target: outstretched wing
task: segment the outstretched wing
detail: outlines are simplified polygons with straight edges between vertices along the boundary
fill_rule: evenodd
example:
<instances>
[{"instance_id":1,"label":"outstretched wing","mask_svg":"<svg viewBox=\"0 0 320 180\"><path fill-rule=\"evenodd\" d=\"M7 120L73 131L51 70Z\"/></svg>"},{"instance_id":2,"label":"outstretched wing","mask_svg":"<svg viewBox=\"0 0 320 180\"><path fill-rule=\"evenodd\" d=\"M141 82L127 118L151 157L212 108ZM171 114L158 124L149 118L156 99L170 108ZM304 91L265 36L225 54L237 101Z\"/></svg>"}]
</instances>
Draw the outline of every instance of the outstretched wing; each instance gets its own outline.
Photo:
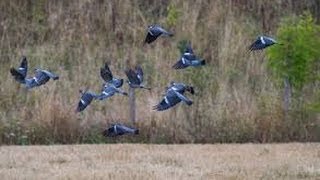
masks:
<instances>
[{"instance_id":1,"label":"outstretched wing","mask_svg":"<svg viewBox=\"0 0 320 180\"><path fill-rule=\"evenodd\" d=\"M117 131L121 133L122 134L128 134L126 133L133 134L138 134L139 131L137 129L125 126L121 124L117 124L119 125L116 125L117 129Z\"/></svg>"},{"instance_id":2,"label":"outstretched wing","mask_svg":"<svg viewBox=\"0 0 320 180\"><path fill-rule=\"evenodd\" d=\"M148 27L148 31L147 35L145 39L145 43L148 43L149 44L154 41L161 35L163 34L167 36L173 36L173 33L171 33L165 30L165 29L158 25L152 25Z\"/></svg>"},{"instance_id":3,"label":"outstretched wing","mask_svg":"<svg viewBox=\"0 0 320 180\"><path fill-rule=\"evenodd\" d=\"M107 87L106 85L100 95L97 96L97 99L102 100L106 99L112 96L116 93L116 89L112 86L111 85L107 85Z\"/></svg>"},{"instance_id":4,"label":"outstretched wing","mask_svg":"<svg viewBox=\"0 0 320 180\"><path fill-rule=\"evenodd\" d=\"M21 59L21 63L19 68L18 69L19 74L20 72L25 78L27 76L28 64L27 60L25 56L24 55Z\"/></svg>"},{"instance_id":5,"label":"outstretched wing","mask_svg":"<svg viewBox=\"0 0 320 180\"><path fill-rule=\"evenodd\" d=\"M76 111L79 112L83 111L92 101L97 95L93 94L95 93L88 92L84 92L82 95L77 107Z\"/></svg>"},{"instance_id":6,"label":"outstretched wing","mask_svg":"<svg viewBox=\"0 0 320 180\"><path fill-rule=\"evenodd\" d=\"M193 102L185 96L182 94L176 91L173 91L180 100L184 102L188 105L190 105L188 106L192 105Z\"/></svg>"},{"instance_id":7,"label":"outstretched wing","mask_svg":"<svg viewBox=\"0 0 320 180\"><path fill-rule=\"evenodd\" d=\"M113 78L112 72L111 71L107 63L105 63L104 68L103 66L100 70L100 75L104 81L108 82L112 80Z\"/></svg>"},{"instance_id":8,"label":"outstretched wing","mask_svg":"<svg viewBox=\"0 0 320 180\"><path fill-rule=\"evenodd\" d=\"M126 71L125 69L125 74L126 74L130 82L130 83L138 85L140 84L140 80L137 75L136 72L131 69L127 69Z\"/></svg>"},{"instance_id":9,"label":"outstretched wing","mask_svg":"<svg viewBox=\"0 0 320 180\"><path fill-rule=\"evenodd\" d=\"M156 36L152 35L148 30L148 33L147 34L144 42L149 44L156 40L158 37L159 36Z\"/></svg>"},{"instance_id":10,"label":"outstretched wing","mask_svg":"<svg viewBox=\"0 0 320 180\"><path fill-rule=\"evenodd\" d=\"M155 35L159 35L163 34L169 36L173 36L173 33L169 32L163 28L159 25L155 25L150 29L153 34Z\"/></svg>"},{"instance_id":11,"label":"outstretched wing","mask_svg":"<svg viewBox=\"0 0 320 180\"><path fill-rule=\"evenodd\" d=\"M181 102L181 99L176 96L173 92L169 91L169 92L165 94L167 95L159 102L161 103L159 103L153 107L153 109L159 111L163 111L168 109L174 106L180 102Z\"/></svg>"},{"instance_id":12,"label":"outstretched wing","mask_svg":"<svg viewBox=\"0 0 320 180\"><path fill-rule=\"evenodd\" d=\"M24 83L25 81L25 76L23 76L20 72L13 68L11 68L10 71L11 75L13 76L15 80L21 83Z\"/></svg>"},{"instance_id":13,"label":"outstretched wing","mask_svg":"<svg viewBox=\"0 0 320 180\"><path fill-rule=\"evenodd\" d=\"M135 69L137 76L137 77L140 81L141 84L143 82L143 78L144 76L143 71L141 67L142 66L137 65L135 68Z\"/></svg>"},{"instance_id":14,"label":"outstretched wing","mask_svg":"<svg viewBox=\"0 0 320 180\"><path fill-rule=\"evenodd\" d=\"M189 43L186 44L188 45L186 45L184 53L194 54L193 50L191 46L191 45L190 41Z\"/></svg>"},{"instance_id":15,"label":"outstretched wing","mask_svg":"<svg viewBox=\"0 0 320 180\"><path fill-rule=\"evenodd\" d=\"M182 57L179 61L175 62L177 63L173 65L172 68L177 69L183 69L188 67L188 64L186 64L185 59Z\"/></svg>"},{"instance_id":16,"label":"outstretched wing","mask_svg":"<svg viewBox=\"0 0 320 180\"><path fill-rule=\"evenodd\" d=\"M25 56L23 56L21 60L21 61L20 65L18 69L12 68L10 68L10 72L11 74L15 79L17 81L21 83L24 83L25 81L26 75L27 77L28 64L27 60Z\"/></svg>"},{"instance_id":17,"label":"outstretched wing","mask_svg":"<svg viewBox=\"0 0 320 180\"><path fill-rule=\"evenodd\" d=\"M37 74L39 72L43 73L54 80L58 80L59 78L59 76L53 73L46 70L38 69L36 69Z\"/></svg>"},{"instance_id":18,"label":"outstretched wing","mask_svg":"<svg viewBox=\"0 0 320 180\"><path fill-rule=\"evenodd\" d=\"M254 41L256 42L254 42L249 46L249 50L252 51L256 50L260 50L264 48L265 48L265 44L261 41L261 37L259 37L259 38Z\"/></svg>"}]
</instances>

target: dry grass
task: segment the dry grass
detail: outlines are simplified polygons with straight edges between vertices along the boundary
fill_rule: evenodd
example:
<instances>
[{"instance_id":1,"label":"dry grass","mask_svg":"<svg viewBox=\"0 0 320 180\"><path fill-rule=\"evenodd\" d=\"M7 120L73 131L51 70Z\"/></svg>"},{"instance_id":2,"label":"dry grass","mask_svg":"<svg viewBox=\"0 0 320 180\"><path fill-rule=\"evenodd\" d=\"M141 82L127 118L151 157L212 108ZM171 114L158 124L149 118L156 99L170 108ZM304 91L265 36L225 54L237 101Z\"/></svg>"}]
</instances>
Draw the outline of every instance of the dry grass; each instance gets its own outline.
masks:
<instances>
[{"instance_id":1,"label":"dry grass","mask_svg":"<svg viewBox=\"0 0 320 180\"><path fill-rule=\"evenodd\" d=\"M283 17L299 14L304 10L310 10L318 21L320 5L317 0L275 0L267 2L263 0L218 0L214 1L200 0L196 2L183 0L162 1L128 0L113 1L75 0L66 1L52 0L27 1L15 0L1 0L0 5L0 134L10 134L19 131L22 136L30 135L24 131L31 131L29 127L35 126L48 134L35 134L34 136L50 139L50 143L74 143L93 126L99 126L120 121L128 124L128 102L126 97L116 96L104 102L94 102L82 113L77 114L73 113L80 96L78 90L87 87L96 92L100 90L102 81L99 75L99 69L106 60L111 61L111 70L118 76L124 77L124 69L137 63L141 64L145 71L146 84L152 87L152 93L137 91L137 113L138 125L147 129L154 129L158 133L148 132L146 141L151 142L161 141L160 133L167 137L166 142L250 142L257 141L264 142L287 141L319 141L320 114L314 113L307 116L301 114L291 116L300 118L284 122L281 101L282 88L276 85L266 67L266 59L264 53L248 53L246 47L260 34L275 35L278 24ZM20 55L26 55L30 61L30 69L36 67L48 68L61 76L58 82L49 82L46 86L26 92L14 81L9 72L9 67L18 66ZM172 80L184 82L195 86L198 95L191 97L194 101L192 108L181 105L169 111L160 113L152 111L152 107L160 100L165 86ZM171 67L180 55L177 46L181 40L190 40L196 53L207 60L207 67L175 72ZM142 46L147 25L158 22L175 33L173 38L161 38L149 46ZM179 13L174 20L168 19L169 5ZM20 143L3 135L0 140L2 144ZM16 121L22 129L6 128ZM314 93L306 93L305 98L314 100ZM48 143L47 140L40 141L35 138L30 143ZM319 85L311 85L309 89L318 89ZM291 124L302 121L297 126ZM212 138L211 133L217 135Z\"/></svg>"},{"instance_id":2,"label":"dry grass","mask_svg":"<svg viewBox=\"0 0 320 180\"><path fill-rule=\"evenodd\" d=\"M154 145L132 144L94 145L54 146L2 146L0 149L0 175L2 179L140 179L254 179L320 179L320 143L308 143L304 144L294 143L291 144L240 144L190 145Z\"/></svg>"}]
</instances>

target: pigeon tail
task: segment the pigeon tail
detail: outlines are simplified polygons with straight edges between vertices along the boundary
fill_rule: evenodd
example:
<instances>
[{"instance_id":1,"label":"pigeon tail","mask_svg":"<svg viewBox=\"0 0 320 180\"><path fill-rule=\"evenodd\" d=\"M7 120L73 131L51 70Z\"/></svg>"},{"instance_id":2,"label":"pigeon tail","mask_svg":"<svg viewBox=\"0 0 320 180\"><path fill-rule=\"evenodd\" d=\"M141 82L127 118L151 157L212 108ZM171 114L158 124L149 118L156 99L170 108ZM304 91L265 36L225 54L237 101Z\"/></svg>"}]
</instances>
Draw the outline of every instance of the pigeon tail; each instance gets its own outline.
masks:
<instances>
[{"instance_id":1,"label":"pigeon tail","mask_svg":"<svg viewBox=\"0 0 320 180\"><path fill-rule=\"evenodd\" d=\"M148 87L141 86L140 88L145 89L150 91L152 89Z\"/></svg>"},{"instance_id":2,"label":"pigeon tail","mask_svg":"<svg viewBox=\"0 0 320 180\"><path fill-rule=\"evenodd\" d=\"M170 37L174 36L174 34L169 32L167 35Z\"/></svg>"},{"instance_id":3,"label":"pigeon tail","mask_svg":"<svg viewBox=\"0 0 320 180\"><path fill-rule=\"evenodd\" d=\"M190 106L191 105L194 103L191 101L186 101L186 104Z\"/></svg>"},{"instance_id":4,"label":"pigeon tail","mask_svg":"<svg viewBox=\"0 0 320 180\"><path fill-rule=\"evenodd\" d=\"M102 132L103 136L108 137L109 136L108 129L106 129Z\"/></svg>"}]
</instances>

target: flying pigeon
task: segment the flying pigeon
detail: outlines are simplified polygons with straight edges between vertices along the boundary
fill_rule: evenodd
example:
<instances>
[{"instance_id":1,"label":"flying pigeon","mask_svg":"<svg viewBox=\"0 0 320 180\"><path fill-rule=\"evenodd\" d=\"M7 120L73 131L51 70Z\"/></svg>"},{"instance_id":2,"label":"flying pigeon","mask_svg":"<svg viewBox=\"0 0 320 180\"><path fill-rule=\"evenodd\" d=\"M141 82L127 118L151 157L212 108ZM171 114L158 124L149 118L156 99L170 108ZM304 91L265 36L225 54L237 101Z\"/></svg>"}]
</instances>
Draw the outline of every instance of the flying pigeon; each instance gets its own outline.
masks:
<instances>
[{"instance_id":1,"label":"flying pigeon","mask_svg":"<svg viewBox=\"0 0 320 180\"><path fill-rule=\"evenodd\" d=\"M35 72L35 76L31 78L26 78L27 73L28 65L26 57L23 57L22 60L20 67L18 69L12 68L10 70L11 73L14 78L19 82L23 84L29 89L46 84L50 79L57 80L59 79L59 76L53 73L46 70L38 69L36 67Z\"/></svg>"},{"instance_id":2,"label":"flying pigeon","mask_svg":"<svg viewBox=\"0 0 320 180\"><path fill-rule=\"evenodd\" d=\"M194 53L191 47L191 45L189 42L186 47L185 51L177 63L173 65L173 68L176 69L183 69L188 67L191 66L197 67L198 66L202 66L206 64L205 60L202 60L197 57Z\"/></svg>"},{"instance_id":3,"label":"flying pigeon","mask_svg":"<svg viewBox=\"0 0 320 180\"><path fill-rule=\"evenodd\" d=\"M127 96L128 94L121 89L119 88L115 88L117 87L113 84L107 84L109 85L105 85L100 95L97 96L98 101L99 100L103 100L108 98L112 96L116 93L117 93Z\"/></svg>"},{"instance_id":4,"label":"flying pigeon","mask_svg":"<svg viewBox=\"0 0 320 180\"><path fill-rule=\"evenodd\" d=\"M144 42L149 44L156 40L159 36L163 35L168 36L173 36L173 33L167 31L159 25L155 24L156 25L151 25L148 27L148 31Z\"/></svg>"},{"instance_id":5,"label":"flying pigeon","mask_svg":"<svg viewBox=\"0 0 320 180\"><path fill-rule=\"evenodd\" d=\"M100 70L100 75L105 82L109 84L113 84L116 88L120 88L123 84L123 79L118 78L114 78L112 73L108 65L108 63L105 63L104 68L103 66Z\"/></svg>"},{"instance_id":6,"label":"flying pigeon","mask_svg":"<svg viewBox=\"0 0 320 180\"><path fill-rule=\"evenodd\" d=\"M185 96L183 95L185 91L187 91L194 94L194 92L193 87L189 86L182 86L182 84L177 85L172 84L171 86L167 88L166 93L164 97L160 102L160 103L154 106L153 109L159 111L163 111L175 106L177 104L181 102L181 101L185 102L189 106L193 104L193 102Z\"/></svg>"},{"instance_id":7,"label":"flying pigeon","mask_svg":"<svg viewBox=\"0 0 320 180\"><path fill-rule=\"evenodd\" d=\"M103 135L107 137L113 137L120 136L126 134L139 134L139 130L135 128L128 127L124 125L120 124L116 124L112 125L112 126L108 128L103 131Z\"/></svg>"},{"instance_id":8,"label":"flying pigeon","mask_svg":"<svg viewBox=\"0 0 320 180\"><path fill-rule=\"evenodd\" d=\"M151 88L146 87L142 84L143 82L143 72L141 67L136 65L135 70L129 69L125 70L125 72L128 78L128 83L131 88L141 88L151 90Z\"/></svg>"},{"instance_id":9,"label":"flying pigeon","mask_svg":"<svg viewBox=\"0 0 320 180\"><path fill-rule=\"evenodd\" d=\"M84 110L92 101L98 97L98 95L90 91L83 91L81 90L79 91L82 95L77 107L76 112L80 112Z\"/></svg>"},{"instance_id":10,"label":"flying pigeon","mask_svg":"<svg viewBox=\"0 0 320 180\"><path fill-rule=\"evenodd\" d=\"M264 36L259 36L249 47L249 49L250 51L261 50L266 48L275 44L280 44L281 46L281 44L277 42L277 41L270 37Z\"/></svg>"}]
</instances>

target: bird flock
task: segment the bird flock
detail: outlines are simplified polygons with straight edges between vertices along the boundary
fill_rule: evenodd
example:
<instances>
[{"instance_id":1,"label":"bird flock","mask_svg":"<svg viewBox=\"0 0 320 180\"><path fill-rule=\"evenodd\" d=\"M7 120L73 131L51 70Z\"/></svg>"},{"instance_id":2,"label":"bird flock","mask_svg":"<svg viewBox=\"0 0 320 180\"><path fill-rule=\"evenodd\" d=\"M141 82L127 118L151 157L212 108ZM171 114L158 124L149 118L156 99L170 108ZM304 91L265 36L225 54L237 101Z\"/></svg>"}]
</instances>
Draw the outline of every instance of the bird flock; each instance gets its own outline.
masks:
<instances>
[{"instance_id":1,"label":"bird flock","mask_svg":"<svg viewBox=\"0 0 320 180\"><path fill-rule=\"evenodd\" d=\"M124 79L114 76L107 63L100 69L100 75L104 82L102 85L102 89L100 93L96 93L89 90L80 90L81 97L76 108L76 112L84 111L94 100L105 100L117 94L128 96L128 93L121 89L124 83ZM10 73L16 81L24 85L28 90L46 84L51 79L58 80L59 76L52 72L43 69L35 68L35 73L33 77L27 77L28 69L28 63L27 58L23 55L19 68L10 68ZM188 98L185 93L195 94L194 87L183 83L179 83L171 81L168 87L166 87L164 95L160 102L153 107L154 110L159 111L167 110L182 102L190 106L194 103ZM172 67L175 69L184 69L190 66L193 67L197 67L206 65L206 61L196 56L189 42L186 46L184 51L180 58ZM127 77L126 83L128 84L130 88L139 89L151 90L151 88L145 86L143 81L144 75L142 68L137 64L134 69L127 69L124 71ZM116 123L106 128L103 132L103 136L110 137L120 136L126 134L139 134L139 130L119 123ZM158 37L163 36L172 37L174 34L164 29L162 26L155 24L148 27L146 36L144 42L148 44L153 43ZM249 51L261 50L275 44L280 44L275 40L266 36L259 36L249 47Z\"/></svg>"}]
</instances>

